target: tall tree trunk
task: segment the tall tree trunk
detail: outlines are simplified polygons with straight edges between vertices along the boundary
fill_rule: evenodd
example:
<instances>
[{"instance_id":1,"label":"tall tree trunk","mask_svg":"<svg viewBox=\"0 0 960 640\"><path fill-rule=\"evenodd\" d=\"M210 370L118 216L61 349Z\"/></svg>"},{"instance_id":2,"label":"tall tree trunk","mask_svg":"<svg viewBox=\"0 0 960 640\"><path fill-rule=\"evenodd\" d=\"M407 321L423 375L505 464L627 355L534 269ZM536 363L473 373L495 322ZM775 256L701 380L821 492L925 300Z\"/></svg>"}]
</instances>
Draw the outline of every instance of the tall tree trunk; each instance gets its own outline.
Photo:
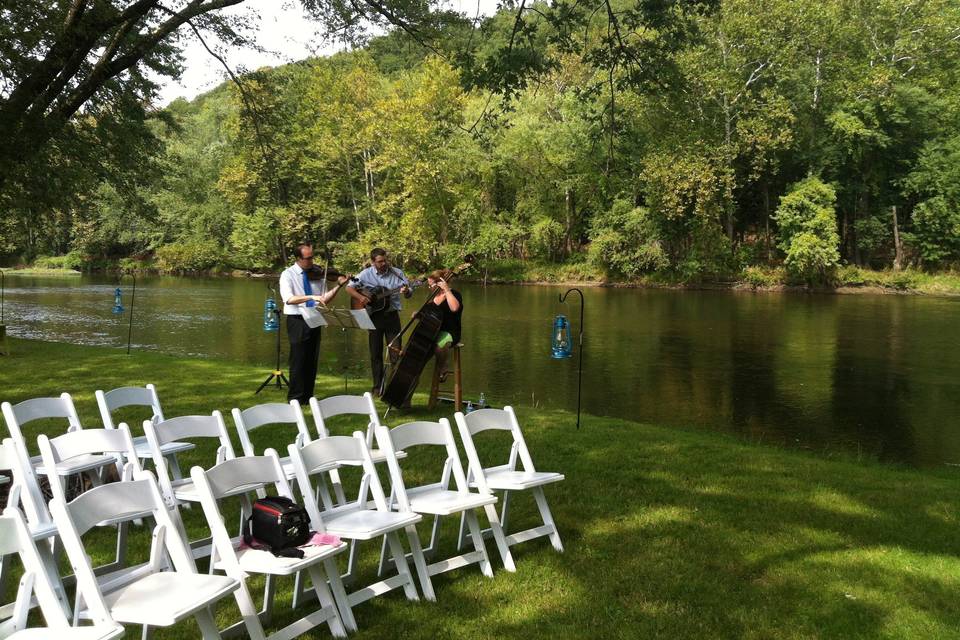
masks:
<instances>
[{"instance_id":1,"label":"tall tree trunk","mask_svg":"<svg viewBox=\"0 0 960 640\"><path fill-rule=\"evenodd\" d=\"M764 206L765 240L766 259L769 264L772 258L772 247L770 231L770 201L769 184L767 180L764 179L762 191Z\"/></svg>"},{"instance_id":2,"label":"tall tree trunk","mask_svg":"<svg viewBox=\"0 0 960 640\"><path fill-rule=\"evenodd\" d=\"M903 249L898 227L897 207L894 204L891 208L892 212L893 231L895 252L893 267L895 271L900 271L902 268L903 256Z\"/></svg>"},{"instance_id":3,"label":"tall tree trunk","mask_svg":"<svg viewBox=\"0 0 960 640\"><path fill-rule=\"evenodd\" d=\"M568 188L565 191L566 217L565 240L565 248L567 255L572 254L573 250L573 238L572 238L576 216L576 209L575 194L572 189Z\"/></svg>"}]
</instances>

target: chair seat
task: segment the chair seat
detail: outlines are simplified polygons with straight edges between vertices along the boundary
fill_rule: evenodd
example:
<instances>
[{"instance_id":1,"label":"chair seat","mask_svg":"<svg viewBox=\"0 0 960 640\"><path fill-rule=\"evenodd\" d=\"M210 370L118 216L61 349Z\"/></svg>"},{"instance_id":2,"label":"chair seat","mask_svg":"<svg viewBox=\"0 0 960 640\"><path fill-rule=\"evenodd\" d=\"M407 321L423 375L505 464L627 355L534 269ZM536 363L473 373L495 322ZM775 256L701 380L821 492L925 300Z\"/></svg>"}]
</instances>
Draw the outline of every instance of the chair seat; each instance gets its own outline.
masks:
<instances>
[{"instance_id":1,"label":"chair seat","mask_svg":"<svg viewBox=\"0 0 960 640\"><path fill-rule=\"evenodd\" d=\"M322 513L327 532L343 538L369 540L418 522L423 518L418 514L412 513L383 512L368 510L355 510L342 513L326 512Z\"/></svg>"},{"instance_id":2,"label":"chair seat","mask_svg":"<svg viewBox=\"0 0 960 640\"><path fill-rule=\"evenodd\" d=\"M63 461L56 465L56 473L60 476L69 476L75 474L97 469L112 464L116 464L116 459L113 455L93 454L82 454ZM43 465L40 456L30 458L36 472L41 475L47 475L47 471Z\"/></svg>"},{"instance_id":3,"label":"chair seat","mask_svg":"<svg viewBox=\"0 0 960 640\"><path fill-rule=\"evenodd\" d=\"M276 557L269 551L246 548L237 550L236 554L239 560L241 569L246 573L252 573L285 576L292 575L316 563L320 562L345 550L348 545L343 542L336 546L326 545L300 547L304 554L304 558L298 558ZM225 570L225 564L222 559L215 563L215 567L220 570Z\"/></svg>"},{"instance_id":4,"label":"chair seat","mask_svg":"<svg viewBox=\"0 0 960 640\"><path fill-rule=\"evenodd\" d=\"M114 619L120 623L139 624L164 627L172 625L237 589L240 583L227 576L162 572L149 575L105 595L104 599Z\"/></svg>"},{"instance_id":5,"label":"chair seat","mask_svg":"<svg viewBox=\"0 0 960 640\"><path fill-rule=\"evenodd\" d=\"M534 487L564 480L564 476L560 473L550 472L532 472L503 470L488 472L486 474L487 485L494 490L524 490ZM478 485L473 482L470 487L474 488Z\"/></svg>"},{"instance_id":6,"label":"chair seat","mask_svg":"<svg viewBox=\"0 0 960 640\"><path fill-rule=\"evenodd\" d=\"M418 513L444 516L492 504L497 501L497 497L493 495L484 495L476 493L462 493L433 486L413 488L407 491L411 509Z\"/></svg>"},{"instance_id":7,"label":"chair seat","mask_svg":"<svg viewBox=\"0 0 960 640\"><path fill-rule=\"evenodd\" d=\"M191 450L195 448L195 444L187 442L178 442L174 441L161 445L161 453L166 456ZM139 436L133 438L136 453L139 458L144 459L148 459L152 457L152 450L146 436Z\"/></svg>"},{"instance_id":8,"label":"chair seat","mask_svg":"<svg viewBox=\"0 0 960 640\"><path fill-rule=\"evenodd\" d=\"M105 627L89 627L62 629L38 628L19 631L8 637L7 640L49 640L53 638L68 640L106 640L121 637L125 630L121 627L117 626L113 628Z\"/></svg>"},{"instance_id":9,"label":"chair seat","mask_svg":"<svg viewBox=\"0 0 960 640\"><path fill-rule=\"evenodd\" d=\"M376 464L378 464L386 461L386 454L379 449L371 449L370 452L372 461ZM396 459L400 460L406 458L408 454L405 451L399 450L395 452Z\"/></svg>"}]
</instances>

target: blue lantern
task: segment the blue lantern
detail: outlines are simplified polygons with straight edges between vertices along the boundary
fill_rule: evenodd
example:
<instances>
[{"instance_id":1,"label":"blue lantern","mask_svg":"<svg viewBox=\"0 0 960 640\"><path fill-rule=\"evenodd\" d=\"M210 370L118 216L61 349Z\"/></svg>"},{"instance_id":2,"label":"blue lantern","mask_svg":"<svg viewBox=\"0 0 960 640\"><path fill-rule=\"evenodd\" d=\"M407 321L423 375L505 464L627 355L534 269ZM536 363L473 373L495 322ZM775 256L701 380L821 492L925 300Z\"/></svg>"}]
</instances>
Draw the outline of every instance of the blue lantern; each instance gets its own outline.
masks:
<instances>
[{"instance_id":1,"label":"blue lantern","mask_svg":"<svg viewBox=\"0 0 960 640\"><path fill-rule=\"evenodd\" d=\"M277 332L279 329L279 321L276 302L272 297L268 297L265 302L264 308L263 327L265 332Z\"/></svg>"},{"instance_id":2,"label":"blue lantern","mask_svg":"<svg viewBox=\"0 0 960 640\"><path fill-rule=\"evenodd\" d=\"M122 293L121 288L117 287L114 293L115 296L114 305L111 311L115 314L121 314L125 311L122 302Z\"/></svg>"},{"instance_id":3,"label":"blue lantern","mask_svg":"<svg viewBox=\"0 0 960 640\"><path fill-rule=\"evenodd\" d=\"M568 358L572 356L572 347L569 330L569 322L565 315L560 314L555 317L553 324L552 347L552 358L559 359Z\"/></svg>"}]
</instances>

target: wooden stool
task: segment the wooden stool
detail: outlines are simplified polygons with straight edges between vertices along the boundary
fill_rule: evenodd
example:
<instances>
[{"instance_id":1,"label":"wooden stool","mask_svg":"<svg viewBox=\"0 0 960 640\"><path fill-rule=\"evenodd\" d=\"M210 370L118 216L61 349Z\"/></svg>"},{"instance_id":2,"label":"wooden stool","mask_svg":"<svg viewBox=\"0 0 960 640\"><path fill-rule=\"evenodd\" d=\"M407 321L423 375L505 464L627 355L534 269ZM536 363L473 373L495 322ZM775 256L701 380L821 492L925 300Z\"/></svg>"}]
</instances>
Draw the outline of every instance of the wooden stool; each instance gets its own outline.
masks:
<instances>
[{"instance_id":1,"label":"wooden stool","mask_svg":"<svg viewBox=\"0 0 960 640\"><path fill-rule=\"evenodd\" d=\"M461 410L462 406L462 389L461 366L461 358L460 356L461 348L465 345L461 342L451 346L453 367L452 372L453 376L454 388L452 400L455 402L455 411ZM439 363L435 357L434 368L430 393L428 404L428 409L434 409L440 398L440 370Z\"/></svg>"}]
</instances>

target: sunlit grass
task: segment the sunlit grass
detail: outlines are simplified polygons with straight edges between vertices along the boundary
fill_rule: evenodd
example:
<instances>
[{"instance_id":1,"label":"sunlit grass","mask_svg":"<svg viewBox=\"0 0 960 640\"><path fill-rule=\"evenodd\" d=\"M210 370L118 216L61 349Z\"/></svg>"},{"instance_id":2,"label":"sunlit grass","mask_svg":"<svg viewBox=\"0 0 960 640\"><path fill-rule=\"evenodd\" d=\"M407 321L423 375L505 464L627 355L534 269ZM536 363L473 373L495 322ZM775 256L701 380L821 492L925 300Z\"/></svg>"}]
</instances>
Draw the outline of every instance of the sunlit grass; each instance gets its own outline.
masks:
<instances>
[{"instance_id":1,"label":"sunlit grass","mask_svg":"<svg viewBox=\"0 0 960 640\"><path fill-rule=\"evenodd\" d=\"M567 551L557 555L544 539L513 548L519 572L503 572L493 544L488 544L496 574L491 581L471 567L435 578L438 603L408 603L399 592L357 606L358 638L850 638L960 638L960 470L953 468L921 471L810 455L744 443L725 435L676 430L587 415L576 432L574 416L565 412L517 407L526 438L539 468L564 472L567 481L546 490ZM231 428L229 409L280 399L274 390L252 395L265 372L250 365L108 349L11 340L14 355L0 358L0 400L14 401L71 391L86 426L99 424L93 390L155 382L168 417L222 410ZM533 500L519 495L512 510L512 528L535 525ZM439 412L390 413L388 424L451 415L449 404ZM187 623L170 631L157 630L155 638L195 638L197 630ZM282 584L275 624L288 623L289 584ZM342 393L342 378L320 378L317 395ZM369 543L360 558L369 580L380 546ZM456 521L443 527L441 553L452 555ZM410 477L429 478L440 470L411 459ZM111 556L112 535L101 535L93 552L102 561ZM196 509L184 513L192 535L203 533L202 514ZM182 459L183 466L208 462L213 452L207 446ZM217 611L222 623L237 619L232 604ZM147 532L136 531L133 544L145 549ZM268 434L262 444L284 449L286 438L273 442ZM329 637L323 628L305 637ZM363 425L341 426L342 433ZM495 444L480 441L486 451Z\"/></svg>"}]
</instances>

